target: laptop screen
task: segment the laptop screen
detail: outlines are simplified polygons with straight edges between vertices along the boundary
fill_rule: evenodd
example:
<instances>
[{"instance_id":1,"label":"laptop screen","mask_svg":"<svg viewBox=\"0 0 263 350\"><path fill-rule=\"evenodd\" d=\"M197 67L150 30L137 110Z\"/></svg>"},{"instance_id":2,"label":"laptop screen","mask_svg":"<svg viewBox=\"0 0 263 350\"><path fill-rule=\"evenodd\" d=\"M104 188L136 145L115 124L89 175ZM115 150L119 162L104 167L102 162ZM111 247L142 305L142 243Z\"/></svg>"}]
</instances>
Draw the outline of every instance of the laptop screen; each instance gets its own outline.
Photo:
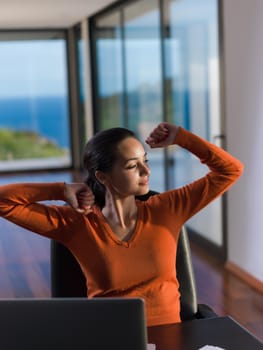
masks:
<instances>
[{"instance_id":1,"label":"laptop screen","mask_svg":"<svg viewBox=\"0 0 263 350\"><path fill-rule=\"evenodd\" d=\"M55 298L53 299L12 299L0 300L0 348L7 350L31 349L46 350L56 350L60 349L67 350L78 350L82 349L103 350L147 350L147 335L145 323L145 314L144 303L142 299L130 298L95 298L91 299L81 298Z\"/></svg>"}]
</instances>

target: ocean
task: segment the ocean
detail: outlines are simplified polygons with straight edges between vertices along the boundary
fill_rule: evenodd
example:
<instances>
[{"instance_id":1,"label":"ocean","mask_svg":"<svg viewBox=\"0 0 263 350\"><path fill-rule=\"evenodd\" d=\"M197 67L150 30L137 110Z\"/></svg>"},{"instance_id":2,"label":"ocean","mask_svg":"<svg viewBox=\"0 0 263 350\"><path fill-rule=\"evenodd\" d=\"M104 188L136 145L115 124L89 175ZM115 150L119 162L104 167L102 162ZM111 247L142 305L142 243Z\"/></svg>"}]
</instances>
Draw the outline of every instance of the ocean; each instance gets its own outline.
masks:
<instances>
[{"instance_id":1,"label":"ocean","mask_svg":"<svg viewBox=\"0 0 263 350\"><path fill-rule=\"evenodd\" d=\"M69 113L68 100L67 96L58 96L56 97L45 97L23 98L16 98L0 99L0 128L7 128L15 130L28 131L32 131L55 142L62 148L70 148L70 132Z\"/></svg>"}]
</instances>

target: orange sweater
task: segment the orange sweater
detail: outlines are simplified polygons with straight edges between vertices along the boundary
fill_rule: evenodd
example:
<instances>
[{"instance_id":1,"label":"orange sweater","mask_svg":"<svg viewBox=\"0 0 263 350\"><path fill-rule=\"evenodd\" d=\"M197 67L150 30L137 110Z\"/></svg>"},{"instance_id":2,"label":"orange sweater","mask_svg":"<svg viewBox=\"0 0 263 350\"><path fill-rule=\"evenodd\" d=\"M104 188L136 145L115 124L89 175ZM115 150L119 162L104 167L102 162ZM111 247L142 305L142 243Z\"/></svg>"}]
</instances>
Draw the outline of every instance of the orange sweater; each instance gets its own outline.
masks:
<instances>
[{"instance_id":1,"label":"orange sweater","mask_svg":"<svg viewBox=\"0 0 263 350\"><path fill-rule=\"evenodd\" d=\"M47 205L39 202L47 200L64 200L64 183L29 184L14 184L0 187L0 215L18 225L42 235L56 240L68 247L77 259L88 282L89 297L141 297L146 301L147 326L159 324L180 322L180 298L175 268L175 261L178 236L182 225L192 216L225 191L238 179L242 172L242 164L223 150L183 129L179 130L175 143L195 154L201 161L209 166L210 171L207 175L192 183L181 188L165 192L152 197L146 202L137 201L138 211L138 217L136 229L130 241L126 242L120 241L112 231L98 208L86 216L78 213L68 206Z\"/></svg>"}]
</instances>

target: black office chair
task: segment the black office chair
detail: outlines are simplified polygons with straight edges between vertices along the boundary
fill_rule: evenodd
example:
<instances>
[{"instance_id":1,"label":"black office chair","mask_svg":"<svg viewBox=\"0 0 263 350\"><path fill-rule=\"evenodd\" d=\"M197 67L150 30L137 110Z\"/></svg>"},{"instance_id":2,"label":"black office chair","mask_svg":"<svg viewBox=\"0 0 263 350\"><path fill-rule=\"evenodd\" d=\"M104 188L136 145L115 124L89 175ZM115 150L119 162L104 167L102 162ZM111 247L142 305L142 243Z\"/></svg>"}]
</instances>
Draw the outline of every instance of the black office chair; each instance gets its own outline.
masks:
<instances>
[{"instance_id":1,"label":"black office chair","mask_svg":"<svg viewBox=\"0 0 263 350\"><path fill-rule=\"evenodd\" d=\"M181 296L181 317L182 321L191 320L197 318L202 318L217 317L216 313L208 306L204 304L198 304L196 290L195 281L192 264L188 236L185 227L183 227L180 233L177 250L176 265L177 276L179 283L179 288ZM76 260L69 250L61 244L51 240L51 297L86 297L87 293L86 282L83 274ZM146 195L138 197L141 200L147 200L148 197L157 193L158 192L151 191Z\"/></svg>"}]
</instances>

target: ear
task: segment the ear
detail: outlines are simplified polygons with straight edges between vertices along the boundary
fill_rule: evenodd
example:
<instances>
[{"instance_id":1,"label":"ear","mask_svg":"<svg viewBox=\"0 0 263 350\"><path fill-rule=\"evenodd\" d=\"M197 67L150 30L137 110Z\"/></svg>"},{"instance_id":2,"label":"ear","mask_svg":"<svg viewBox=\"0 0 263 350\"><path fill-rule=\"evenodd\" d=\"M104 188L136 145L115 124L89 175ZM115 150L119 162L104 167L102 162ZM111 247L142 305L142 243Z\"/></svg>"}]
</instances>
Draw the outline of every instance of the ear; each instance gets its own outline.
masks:
<instances>
[{"instance_id":1,"label":"ear","mask_svg":"<svg viewBox=\"0 0 263 350\"><path fill-rule=\"evenodd\" d=\"M105 173L104 173L101 171L97 170L95 173L96 179L103 185L104 185L106 181L106 177Z\"/></svg>"}]
</instances>

